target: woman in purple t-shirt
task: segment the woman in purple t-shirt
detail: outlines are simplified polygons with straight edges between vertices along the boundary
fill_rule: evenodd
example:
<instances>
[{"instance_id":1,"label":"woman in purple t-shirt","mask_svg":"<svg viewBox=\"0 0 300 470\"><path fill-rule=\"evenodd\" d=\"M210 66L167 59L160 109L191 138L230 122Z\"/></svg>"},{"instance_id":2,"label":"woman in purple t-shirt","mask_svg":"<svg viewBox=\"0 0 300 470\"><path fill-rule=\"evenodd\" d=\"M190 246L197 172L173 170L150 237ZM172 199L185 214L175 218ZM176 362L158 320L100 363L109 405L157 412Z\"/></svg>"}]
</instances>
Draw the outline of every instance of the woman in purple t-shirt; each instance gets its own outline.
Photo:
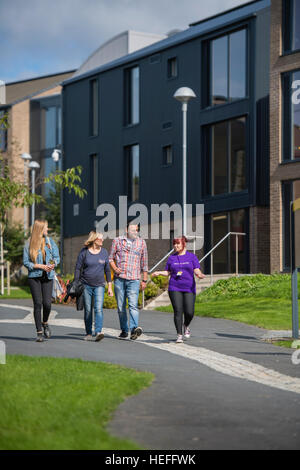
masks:
<instances>
[{"instance_id":1,"label":"woman in purple t-shirt","mask_svg":"<svg viewBox=\"0 0 300 470\"><path fill-rule=\"evenodd\" d=\"M177 338L176 343L183 343L182 329L183 317L184 315L184 337L189 338L191 334L189 327L194 315L194 310L196 294L196 287L194 275L201 279L205 277L201 271L199 261L195 254L191 253L186 250L187 239L184 237L174 239L173 242L175 253L169 257L166 264L165 271L157 271L152 274L152 278L161 275L166 276L170 276L168 292L174 311L174 321L177 332Z\"/></svg>"}]
</instances>

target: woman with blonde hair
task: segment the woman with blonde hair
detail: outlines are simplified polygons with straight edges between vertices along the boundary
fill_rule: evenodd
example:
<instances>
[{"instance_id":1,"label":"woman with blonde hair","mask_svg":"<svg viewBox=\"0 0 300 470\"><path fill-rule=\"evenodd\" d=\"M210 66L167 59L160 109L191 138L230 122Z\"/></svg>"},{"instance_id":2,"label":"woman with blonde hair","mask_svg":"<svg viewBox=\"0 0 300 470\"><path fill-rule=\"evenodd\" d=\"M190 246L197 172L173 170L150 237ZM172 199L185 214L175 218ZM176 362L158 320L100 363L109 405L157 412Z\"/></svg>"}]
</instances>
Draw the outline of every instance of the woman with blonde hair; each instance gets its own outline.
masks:
<instances>
[{"instance_id":1,"label":"woman with blonde hair","mask_svg":"<svg viewBox=\"0 0 300 470\"><path fill-rule=\"evenodd\" d=\"M105 277L108 284L108 295L113 296L110 267L107 249L102 247L103 243L103 234L95 231L91 231L88 238L85 242L83 247L78 256L75 269L75 281L81 281L84 286L84 317L86 333L85 340L92 340L92 329L93 321L92 312L94 303L95 321L95 341L99 341L103 339L104 335L102 332L103 320L103 307L105 287Z\"/></svg>"},{"instance_id":2,"label":"woman with blonde hair","mask_svg":"<svg viewBox=\"0 0 300 470\"><path fill-rule=\"evenodd\" d=\"M54 273L54 268L60 263L59 251L57 246L52 238L48 236L48 222L43 220L36 220L33 226L31 236L29 240L25 245L23 253L23 264L28 270L28 281L34 305L34 316L37 333L37 342L43 342L43 336L48 339L52 336L48 323L49 316L51 311L51 304ZM43 306L43 322L41 313Z\"/></svg>"}]
</instances>

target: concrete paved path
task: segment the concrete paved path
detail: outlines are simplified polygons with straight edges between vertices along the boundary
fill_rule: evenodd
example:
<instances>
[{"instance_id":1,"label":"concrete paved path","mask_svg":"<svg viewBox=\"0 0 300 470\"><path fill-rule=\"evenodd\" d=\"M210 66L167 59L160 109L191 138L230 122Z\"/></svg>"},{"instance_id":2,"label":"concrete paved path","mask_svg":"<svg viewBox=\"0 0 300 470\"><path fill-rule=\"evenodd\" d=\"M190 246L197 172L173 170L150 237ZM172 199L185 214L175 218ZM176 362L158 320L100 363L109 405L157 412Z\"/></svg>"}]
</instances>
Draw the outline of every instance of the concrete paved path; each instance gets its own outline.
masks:
<instances>
[{"instance_id":1,"label":"concrete paved path","mask_svg":"<svg viewBox=\"0 0 300 470\"><path fill-rule=\"evenodd\" d=\"M98 360L120 364L140 370L152 371L156 377L151 387L125 401L118 409L109 427L109 431L116 435L133 439L145 447L151 449L294 449L300 448L300 366L293 365L291 359L292 351L274 346L263 341L266 330L231 321L206 318L194 318L192 325L192 337L182 345L176 345L172 315L159 312L141 311L140 323L145 333L136 341L118 339L119 325L116 311L108 310L104 311L104 330L106 337L99 343L82 341L84 335L82 313L71 307L54 305L51 319L53 338L41 344L35 342L35 334L32 322L32 301L2 300L0 304L0 339L6 342L7 353L64 357L79 357L86 360Z\"/></svg>"}]
</instances>

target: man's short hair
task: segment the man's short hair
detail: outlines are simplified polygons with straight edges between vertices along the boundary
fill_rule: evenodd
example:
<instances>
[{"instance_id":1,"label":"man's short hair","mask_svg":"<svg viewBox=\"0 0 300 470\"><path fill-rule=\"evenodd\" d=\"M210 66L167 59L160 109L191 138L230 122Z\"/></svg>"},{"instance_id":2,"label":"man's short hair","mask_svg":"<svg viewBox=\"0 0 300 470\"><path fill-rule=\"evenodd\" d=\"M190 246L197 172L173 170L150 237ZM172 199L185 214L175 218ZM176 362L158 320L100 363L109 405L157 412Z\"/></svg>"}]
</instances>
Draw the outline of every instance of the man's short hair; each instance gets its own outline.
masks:
<instances>
[{"instance_id":1,"label":"man's short hair","mask_svg":"<svg viewBox=\"0 0 300 470\"><path fill-rule=\"evenodd\" d=\"M130 225L134 225L138 227L138 231L140 231L140 224L133 223L133 222L135 219L133 216L132 218L128 218L127 223L127 231Z\"/></svg>"}]
</instances>

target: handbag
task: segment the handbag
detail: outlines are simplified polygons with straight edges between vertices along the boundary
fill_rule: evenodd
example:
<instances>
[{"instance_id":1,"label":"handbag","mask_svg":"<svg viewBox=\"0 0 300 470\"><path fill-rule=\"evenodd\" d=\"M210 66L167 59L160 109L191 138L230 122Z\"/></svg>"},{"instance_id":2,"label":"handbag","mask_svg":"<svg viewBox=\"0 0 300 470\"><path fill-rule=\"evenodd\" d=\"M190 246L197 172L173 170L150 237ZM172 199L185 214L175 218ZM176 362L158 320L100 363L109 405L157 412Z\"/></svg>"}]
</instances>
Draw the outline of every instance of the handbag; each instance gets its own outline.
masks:
<instances>
[{"instance_id":1,"label":"handbag","mask_svg":"<svg viewBox=\"0 0 300 470\"><path fill-rule=\"evenodd\" d=\"M59 300L61 303L65 294L66 290L61 284L65 284L64 283L63 281L58 279L57 275L54 271L53 287L52 292L52 298L56 300Z\"/></svg>"}]
</instances>

